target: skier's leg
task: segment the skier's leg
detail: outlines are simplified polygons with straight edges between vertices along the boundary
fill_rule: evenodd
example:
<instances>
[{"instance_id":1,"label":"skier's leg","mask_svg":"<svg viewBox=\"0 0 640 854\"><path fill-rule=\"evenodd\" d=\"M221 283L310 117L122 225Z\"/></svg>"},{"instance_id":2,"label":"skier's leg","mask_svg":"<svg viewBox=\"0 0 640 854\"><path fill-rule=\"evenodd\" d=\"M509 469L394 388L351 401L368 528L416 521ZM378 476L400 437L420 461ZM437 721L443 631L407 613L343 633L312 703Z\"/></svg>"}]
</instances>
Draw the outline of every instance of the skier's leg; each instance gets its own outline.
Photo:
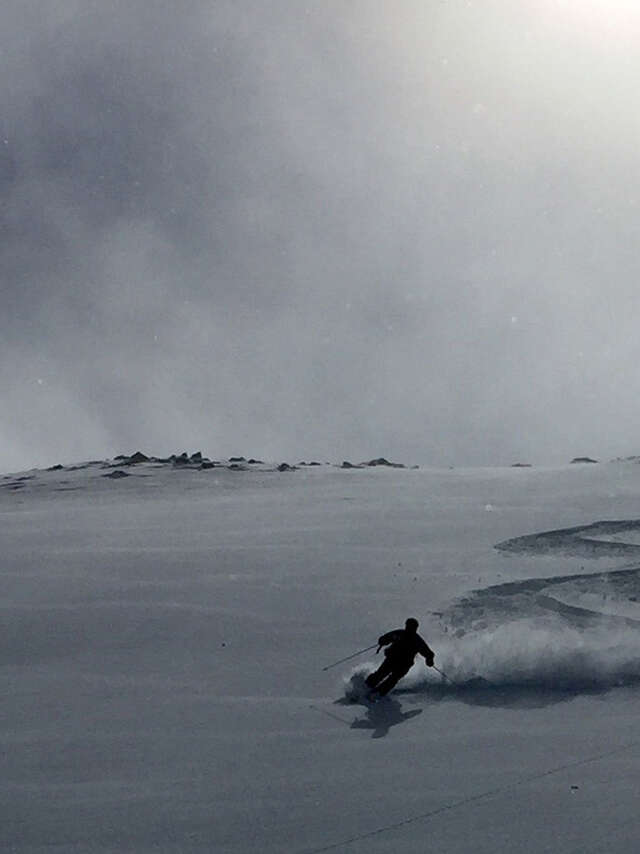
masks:
<instances>
[{"instance_id":1,"label":"skier's leg","mask_svg":"<svg viewBox=\"0 0 640 854\"><path fill-rule=\"evenodd\" d=\"M377 693L381 696L386 696L395 686L401 677L396 675L397 674L392 673L378 685L376 689Z\"/></svg>"},{"instance_id":2,"label":"skier's leg","mask_svg":"<svg viewBox=\"0 0 640 854\"><path fill-rule=\"evenodd\" d=\"M378 683L376 690L382 696L386 696L409 671L412 665L411 664L406 667L403 666L394 668L385 679Z\"/></svg>"},{"instance_id":3,"label":"skier's leg","mask_svg":"<svg viewBox=\"0 0 640 854\"><path fill-rule=\"evenodd\" d=\"M365 681L368 687L374 689L383 680L390 675L393 669L387 658L385 659L379 667L367 677Z\"/></svg>"}]
</instances>

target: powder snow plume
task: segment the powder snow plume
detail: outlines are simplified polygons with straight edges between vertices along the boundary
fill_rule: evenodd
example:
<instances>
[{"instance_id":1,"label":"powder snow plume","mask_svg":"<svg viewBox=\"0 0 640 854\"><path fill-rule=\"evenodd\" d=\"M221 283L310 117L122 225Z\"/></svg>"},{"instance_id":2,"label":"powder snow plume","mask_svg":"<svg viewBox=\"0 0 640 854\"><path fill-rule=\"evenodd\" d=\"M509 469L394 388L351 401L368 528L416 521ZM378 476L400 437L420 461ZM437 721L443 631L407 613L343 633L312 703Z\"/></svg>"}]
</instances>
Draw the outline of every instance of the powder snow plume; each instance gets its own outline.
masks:
<instances>
[{"instance_id":1,"label":"powder snow plume","mask_svg":"<svg viewBox=\"0 0 640 854\"><path fill-rule=\"evenodd\" d=\"M581 692L587 689L606 688L640 681L640 631L630 627L583 630L566 626L541 626L530 620L519 620L483 632L475 633L454 641L445 641L436 650L436 664L451 680L448 685L471 686L481 680L494 686ZM436 671L431 671L417 663L404 681L404 685L416 690L443 683L443 677Z\"/></svg>"}]
</instances>

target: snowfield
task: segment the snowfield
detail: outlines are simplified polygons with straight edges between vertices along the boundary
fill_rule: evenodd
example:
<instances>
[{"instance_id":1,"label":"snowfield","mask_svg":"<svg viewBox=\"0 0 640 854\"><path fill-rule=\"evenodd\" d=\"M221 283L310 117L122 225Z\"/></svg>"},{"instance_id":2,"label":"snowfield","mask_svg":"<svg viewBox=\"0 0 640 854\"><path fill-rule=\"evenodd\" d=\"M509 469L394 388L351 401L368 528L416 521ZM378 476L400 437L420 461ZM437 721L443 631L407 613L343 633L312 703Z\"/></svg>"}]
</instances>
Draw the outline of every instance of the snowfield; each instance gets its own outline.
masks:
<instances>
[{"instance_id":1,"label":"snowfield","mask_svg":"<svg viewBox=\"0 0 640 854\"><path fill-rule=\"evenodd\" d=\"M447 470L374 467L347 469L326 465L280 471L263 463L202 467L200 459L132 462L131 458L0 476L0 663L3 682L0 850L10 852L180 852L321 854L544 852L629 854L640 847L640 466L630 462L545 469L523 468ZM370 707L346 700L348 681L380 662L372 652L324 672L322 668L370 644L414 615L446 679L420 661L387 700Z\"/></svg>"}]
</instances>

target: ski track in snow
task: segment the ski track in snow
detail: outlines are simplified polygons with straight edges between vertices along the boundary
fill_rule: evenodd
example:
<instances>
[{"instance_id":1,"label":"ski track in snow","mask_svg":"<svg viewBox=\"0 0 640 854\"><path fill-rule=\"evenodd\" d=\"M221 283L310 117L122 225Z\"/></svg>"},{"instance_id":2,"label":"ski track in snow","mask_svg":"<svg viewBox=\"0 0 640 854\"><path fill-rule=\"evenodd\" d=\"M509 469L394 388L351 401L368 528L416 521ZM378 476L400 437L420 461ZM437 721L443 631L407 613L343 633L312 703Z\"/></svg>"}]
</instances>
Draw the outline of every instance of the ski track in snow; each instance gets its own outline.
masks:
<instances>
[{"instance_id":1,"label":"ski track in snow","mask_svg":"<svg viewBox=\"0 0 640 854\"><path fill-rule=\"evenodd\" d=\"M475 702L496 703L521 702L528 695L535 704L564 696L607 690L615 686L640 684L640 561L611 570L536 578L490 586L457 599L439 615L444 640L439 645L438 662L450 679L416 666L401 686L409 693L427 693L432 697L452 697ZM593 524L518 537L498 544L496 548L505 552L595 558L640 557L640 546L623 541L625 534L632 540L640 531L640 520L600 521Z\"/></svg>"}]
</instances>

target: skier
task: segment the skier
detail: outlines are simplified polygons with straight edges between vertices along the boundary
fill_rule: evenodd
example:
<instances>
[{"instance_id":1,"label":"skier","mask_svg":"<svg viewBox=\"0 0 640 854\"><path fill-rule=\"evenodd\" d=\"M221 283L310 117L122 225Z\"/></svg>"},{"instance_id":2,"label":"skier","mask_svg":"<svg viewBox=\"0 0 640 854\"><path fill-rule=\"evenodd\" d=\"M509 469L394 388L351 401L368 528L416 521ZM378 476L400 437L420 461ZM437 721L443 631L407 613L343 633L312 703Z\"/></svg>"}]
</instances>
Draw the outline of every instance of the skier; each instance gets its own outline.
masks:
<instances>
[{"instance_id":1,"label":"skier","mask_svg":"<svg viewBox=\"0 0 640 854\"><path fill-rule=\"evenodd\" d=\"M378 641L378 653L381 647L388 647L385 651L385 659L378 669L370 674L365 680L367 685L371 689L371 697L384 696L390 692L402 677L406 675L413 665L416 654L423 655L427 666L431 667L434 663L434 653L417 631L419 623L415 618L408 618L405 623L405 628L393 630L381 636Z\"/></svg>"}]
</instances>

